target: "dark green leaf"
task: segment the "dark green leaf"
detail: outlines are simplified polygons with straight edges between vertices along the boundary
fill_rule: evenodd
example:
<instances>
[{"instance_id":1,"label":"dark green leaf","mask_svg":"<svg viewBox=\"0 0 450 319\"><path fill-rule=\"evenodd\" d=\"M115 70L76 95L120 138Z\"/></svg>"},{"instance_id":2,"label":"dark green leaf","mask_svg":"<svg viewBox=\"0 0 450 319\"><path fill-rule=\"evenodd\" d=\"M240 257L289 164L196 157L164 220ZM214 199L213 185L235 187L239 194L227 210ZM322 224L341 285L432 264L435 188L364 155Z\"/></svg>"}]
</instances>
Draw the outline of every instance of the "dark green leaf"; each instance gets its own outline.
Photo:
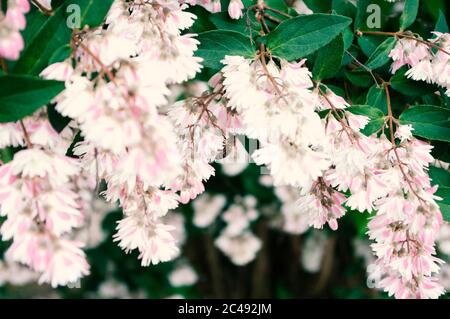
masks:
<instances>
[{"instance_id":1,"label":"dark green leaf","mask_svg":"<svg viewBox=\"0 0 450 319\"><path fill-rule=\"evenodd\" d=\"M415 81L407 78L405 75L408 69L407 67L404 67L399 70L396 73L391 79L391 84L392 88L398 92L408 96L422 96L427 95L436 91L436 87L425 82L421 81Z\"/></svg>"},{"instance_id":2,"label":"dark green leaf","mask_svg":"<svg viewBox=\"0 0 450 319\"><path fill-rule=\"evenodd\" d=\"M50 57L49 64L51 64L64 61L68 58L70 57L72 50L70 46L68 45L64 45L56 50L52 56Z\"/></svg>"},{"instance_id":3,"label":"dark green leaf","mask_svg":"<svg viewBox=\"0 0 450 319\"><path fill-rule=\"evenodd\" d=\"M389 2L385 0L359 0L356 2L357 6L357 12L354 25L354 30L365 30L382 29L386 23L390 16L394 4Z\"/></svg>"},{"instance_id":4,"label":"dark green leaf","mask_svg":"<svg viewBox=\"0 0 450 319\"><path fill-rule=\"evenodd\" d=\"M351 1L347 0L332 0L332 10L333 10L339 15L348 16L346 17L354 18L356 14L356 7Z\"/></svg>"},{"instance_id":5,"label":"dark green leaf","mask_svg":"<svg viewBox=\"0 0 450 319\"><path fill-rule=\"evenodd\" d=\"M56 81L51 81L29 76L10 75L0 77L0 123L13 122L21 119L26 116L31 114L41 107L48 103L64 89L64 83Z\"/></svg>"},{"instance_id":6,"label":"dark green leaf","mask_svg":"<svg viewBox=\"0 0 450 319\"><path fill-rule=\"evenodd\" d=\"M363 70L355 70L353 71L345 70L345 75L348 80L354 85L365 88L367 88L373 85L374 81L374 80L371 75L367 72Z\"/></svg>"},{"instance_id":7,"label":"dark green leaf","mask_svg":"<svg viewBox=\"0 0 450 319\"><path fill-rule=\"evenodd\" d=\"M449 31L449 28L445 17L441 10L440 12L439 10L439 16L435 29L435 31L446 33L450 32Z\"/></svg>"},{"instance_id":8,"label":"dark green leaf","mask_svg":"<svg viewBox=\"0 0 450 319\"><path fill-rule=\"evenodd\" d=\"M377 108L383 112L385 114L387 114L387 100L385 92L383 88L384 87L378 87L375 83L370 89L367 95L366 102L366 104Z\"/></svg>"},{"instance_id":9,"label":"dark green leaf","mask_svg":"<svg viewBox=\"0 0 450 319\"><path fill-rule=\"evenodd\" d=\"M431 141L431 143L433 147L432 152L432 156L437 159L445 162L450 163L450 143L443 142L439 141Z\"/></svg>"},{"instance_id":10,"label":"dark green leaf","mask_svg":"<svg viewBox=\"0 0 450 319\"><path fill-rule=\"evenodd\" d=\"M313 70L313 78L316 80L322 80L330 78L336 75L339 71L341 66L344 53L344 46L343 37L344 36L340 35L323 48L319 50L315 63Z\"/></svg>"},{"instance_id":11,"label":"dark green leaf","mask_svg":"<svg viewBox=\"0 0 450 319\"><path fill-rule=\"evenodd\" d=\"M320 0L321 1L313 0L304 0L304 2L308 8L314 12L329 12L331 9L331 3L330 1L326 1Z\"/></svg>"},{"instance_id":12,"label":"dark green leaf","mask_svg":"<svg viewBox=\"0 0 450 319\"><path fill-rule=\"evenodd\" d=\"M343 32L344 50L348 50L351 46L353 42L354 36L354 35L350 28L348 27L346 28L345 28Z\"/></svg>"},{"instance_id":13,"label":"dark green leaf","mask_svg":"<svg viewBox=\"0 0 450 319\"><path fill-rule=\"evenodd\" d=\"M390 57L388 56L390 52L394 47L396 43L396 39L393 37L389 37L391 38L388 38L380 44L369 58L369 59L366 64L367 67L371 69L376 69L381 67L388 63L390 61Z\"/></svg>"},{"instance_id":14,"label":"dark green leaf","mask_svg":"<svg viewBox=\"0 0 450 319\"><path fill-rule=\"evenodd\" d=\"M36 30L36 34L22 53L21 57L16 64L14 69L14 73L24 73L38 75L48 64L50 58L58 48L69 43L72 32L72 30L66 26L65 10L66 6L63 5L49 18Z\"/></svg>"},{"instance_id":15,"label":"dark green leaf","mask_svg":"<svg viewBox=\"0 0 450 319\"><path fill-rule=\"evenodd\" d=\"M364 37L359 37L357 40L358 44L361 49L362 52L368 57L370 57L375 51L378 47L383 41L384 39L383 37L371 36L362 36Z\"/></svg>"},{"instance_id":16,"label":"dark green leaf","mask_svg":"<svg viewBox=\"0 0 450 319\"><path fill-rule=\"evenodd\" d=\"M400 27L401 31L405 30L406 29L413 24L416 19L418 13L419 5L419 0L406 0L405 3L403 12L400 18Z\"/></svg>"},{"instance_id":17,"label":"dark green leaf","mask_svg":"<svg viewBox=\"0 0 450 319\"><path fill-rule=\"evenodd\" d=\"M321 14L313 14L309 15L299 16L283 22L272 32L268 36L268 47L272 54L290 61L304 57L314 52L329 43L339 35L345 28L351 24L352 20L344 16Z\"/></svg>"},{"instance_id":18,"label":"dark green leaf","mask_svg":"<svg viewBox=\"0 0 450 319\"><path fill-rule=\"evenodd\" d=\"M255 55L255 50L250 42L250 39L242 34L234 31L213 30L199 34L197 39L200 41L199 49L197 50L196 55L204 59L203 64L205 66L219 71L223 67L221 60L227 55L237 55L252 59Z\"/></svg>"},{"instance_id":19,"label":"dark green leaf","mask_svg":"<svg viewBox=\"0 0 450 319\"><path fill-rule=\"evenodd\" d=\"M54 105L51 105L47 107L47 112L49 121L52 126L58 133L62 131L69 123L71 120L70 118L62 116L59 112L57 112Z\"/></svg>"},{"instance_id":20,"label":"dark green leaf","mask_svg":"<svg viewBox=\"0 0 450 319\"><path fill-rule=\"evenodd\" d=\"M432 185L439 184L437 185L443 186L450 187L450 173L449 171L445 169L432 166L430 166L429 171L429 175L432 180Z\"/></svg>"},{"instance_id":21,"label":"dark green leaf","mask_svg":"<svg viewBox=\"0 0 450 319\"><path fill-rule=\"evenodd\" d=\"M435 195L440 197L443 199L438 201L436 202L439 206L444 220L448 222L450 221L450 187L439 187Z\"/></svg>"},{"instance_id":22,"label":"dark green leaf","mask_svg":"<svg viewBox=\"0 0 450 319\"><path fill-rule=\"evenodd\" d=\"M250 15L248 23L246 18L244 18L237 20L230 18L228 12L221 12L219 13L211 14L209 19L216 28L222 30L226 30L239 32L248 37L251 35L253 36L259 34L260 27L260 23L256 19L254 15Z\"/></svg>"},{"instance_id":23,"label":"dark green leaf","mask_svg":"<svg viewBox=\"0 0 450 319\"><path fill-rule=\"evenodd\" d=\"M211 13L204 8L200 6L192 6L185 10L196 15L197 18L196 18L195 22L189 30L188 32L191 33L196 33L196 34L216 29L214 25L210 20Z\"/></svg>"},{"instance_id":24,"label":"dark green leaf","mask_svg":"<svg viewBox=\"0 0 450 319\"><path fill-rule=\"evenodd\" d=\"M427 105L417 105L408 109L401 114L400 119L401 124L412 124L414 129L413 134L417 136L432 140L450 142L450 110L442 107Z\"/></svg>"},{"instance_id":25,"label":"dark green leaf","mask_svg":"<svg viewBox=\"0 0 450 319\"><path fill-rule=\"evenodd\" d=\"M95 27L101 25L112 4L115 0L78 0L78 4L81 8L81 24L80 28L83 28L84 26Z\"/></svg>"}]
</instances>

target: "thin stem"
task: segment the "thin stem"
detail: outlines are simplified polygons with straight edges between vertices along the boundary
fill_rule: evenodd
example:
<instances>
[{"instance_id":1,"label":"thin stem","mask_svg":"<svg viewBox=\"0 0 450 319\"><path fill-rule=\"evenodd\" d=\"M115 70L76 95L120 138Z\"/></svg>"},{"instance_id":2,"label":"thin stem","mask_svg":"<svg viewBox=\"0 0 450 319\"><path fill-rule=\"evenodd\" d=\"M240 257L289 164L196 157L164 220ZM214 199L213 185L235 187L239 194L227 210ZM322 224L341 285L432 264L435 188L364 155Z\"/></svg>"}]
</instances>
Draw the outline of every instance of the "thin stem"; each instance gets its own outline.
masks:
<instances>
[{"instance_id":1,"label":"thin stem","mask_svg":"<svg viewBox=\"0 0 450 319\"><path fill-rule=\"evenodd\" d=\"M76 42L76 46L77 45L90 56L94 59L94 60L101 68L104 73L108 76L109 80L116 84L115 78L111 71L107 68L105 64L84 44L81 42Z\"/></svg>"},{"instance_id":2,"label":"thin stem","mask_svg":"<svg viewBox=\"0 0 450 319\"><path fill-rule=\"evenodd\" d=\"M293 18L292 16L288 14L274 8L270 7L265 4L264 4L263 8L278 14L288 18Z\"/></svg>"},{"instance_id":3,"label":"thin stem","mask_svg":"<svg viewBox=\"0 0 450 319\"><path fill-rule=\"evenodd\" d=\"M361 36L365 34L370 35L395 36L393 37L396 37L410 39L426 45L430 47L434 48L450 56L450 52L449 52L437 45L428 41L421 39L418 38L412 35L403 33L404 32L393 32L373 31L361 31L359 30L356 32L358 36Z\"/></svg>"},{"instance_id":4,"label":"thin stem","mask_svg":"<svg viewBox=\"0 0 450 319\"><path fill-rule=\"evenodd\" d=\"M395 141L394 128L394 121L395 119L393 115L390 95L389 88L389 83L385 82L384 81L383 85L387 99L388 116L389 124L390 136L390 140L392 144L393 150L395 155L401 172L411 191L420 201L425 202L425 201L417 192L414 188L411 181L405 171L403 165L404 165L401 160L397 150L397 145Z\"/></svg>"},{"instance_id":5,"label":"thin stem","mask_svg":"<svg viewBox=\"0 0 450 319\"><path fill-rule=\"evenodd\" d=\"M286 103L288 102L283 98L283 95L276 81L270 73L268 69L266 60L265 59L265 53L266 53L264 44L260 44L260 58L262 65L264 71L269 80L272 84L275 90L280 97L284 99Z\"/></svg>"},{"instance_id":6,"label":"thin stem","mask_svg":"<svg viewBox=\"0 0 450 319\"><path fill-rule=\"evenodd\" d=\"M264 15L260 15L260 21L263 28L264 28L267 33L270 33L270 30L266 23L265 18L264 20Z\"/></svg>"},{"instance_id":7,"label":"thin stem","mask_svg":"<svg viewBox=\"0 0 450 319\"><path fill-rule=\"evenodd\" d=\"M29 135L23 121L24 120L20 120L19 122L23 132L25 141L28 148L32 148L33 147L33 143L32 145Z\"/></svg>"},{"instance_id":8,"label":"thin stem","mask_svg":"<svg viewBox=\"0 0 450 319\"><path fill-rule=\"evenodd\" d=\"M266 13L263 14L264 18L265 18L277 24L280 24L282 21Z\"/></svg>"},{"instance_id":9,"label":"thin stem","mask_svg":"<svg viewBox=\"0 0 450 319\"><path fill-rule=\"evenodd\" d=\"M363 31L359 30L356 32L358 36L362 36L364 34L371 35L375 35L392 36L398 36L398 34L397 32L393 32L375 31Z\"/></svg>"},{"instance_id":10,"label":"thin stem","mask_svg":"<svg viewBox=\"0 0 450 319\"><path fill-rule=\"evenodd\" d=\"M376 78L376 77L371 69L357 59L350 51L346 50L345 52L352 58L357 65L361 67L369 73L373 79L377 86L377 87L381 87L380 86Z\"/></svg>"},{"instance_id":11,"label":"thin stem","mask_svg":"<svg viewBox=\"0 0 450 319\"><path fill-rule=\"evenodd\" d=\"M352 131L350 127L349 127L347 123L345 123L344 118L339 114L338 110L331 101L323 90L320 88L320 84L317 85L318 90L321 95L327 102L330 106L331 110L335 115L337 119L341 124L344 130L351 141L353 140L353 135L351 132ZM350 130L350 133L349 131L347 130Z\"/></svg>"}]
</instances>

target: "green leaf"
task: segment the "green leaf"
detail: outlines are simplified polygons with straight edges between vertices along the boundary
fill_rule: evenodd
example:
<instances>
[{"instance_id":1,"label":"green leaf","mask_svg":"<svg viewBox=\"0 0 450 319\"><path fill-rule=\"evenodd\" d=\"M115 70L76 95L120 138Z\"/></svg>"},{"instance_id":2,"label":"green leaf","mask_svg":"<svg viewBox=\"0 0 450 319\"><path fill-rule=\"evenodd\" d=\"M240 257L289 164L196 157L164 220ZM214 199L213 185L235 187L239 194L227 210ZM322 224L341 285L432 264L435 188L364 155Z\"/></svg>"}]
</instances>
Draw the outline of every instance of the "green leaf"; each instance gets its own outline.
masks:
<instances>
[{"instance_id":1,"label":"green leaf","mask_svg":"<svg viewBox=\"0 0 450 319\"><path fill-rule=\"evenodd\" d=\"M429 169L429 174L433 185L440 185L435 195L440 197L443 199L436 202L439 205L445 221L450 221L450 172L445 169L432 166Z\"/></svg>"},{"instance_id":2,"label":"green leaf","mask_svg":"<svg viewBox=\"0 0 450 319\"><path fill-rule=\"evenodd\" d=\"M356 2L357 6L357 12L354 25L354 30L364 30L383 29L391 14L394 4L385 0L359 0Z\"/></svg>"},{"instance_id":3,"label":"green leaf","mask_svg":"<svg viewBox=\"0 0 450 319\"><path fill-rule=\"evenodd\" d=\"M383 37L371 36L363 36L356 39L361 50L367 57L370 57L375 51L378 47L383 41L384 39Z\"/></svg>"},{"instance_id":4,"label":"green leaf","mask_svg":"<svg viewBox=\"0 0 450 319\"><path fill-rule=\"evenodd\" d=\"M244 18L237 20L230 18L228 12L221 12L219 13L211 14L209 19L216 28L222 30L226 30L238 32L248 37L251 35L253 36L259 34L260 27L260 23L256 19L254 15L249 15L249 20L247 24L247 18Z\"/></svg>"},{"instance_id":5,"label":"green leaf","mask_svg":"<svg viewBox=\"0 0 450 319\"><path fill-rule=\"evenodd\" d=\"M336 75L340 70L344 54L344 44L343 37L344 36L340 35L323 48L319 50L315 63L313 70L313 78L316 80L322 80L330 78Z\"/></svg>"},{"instance_id":6,"label":"green leaf","mask_svg":"<svg viewBox=\"0 0 450 319\"><path fill-rule=\"evenodd\" d=\"M383 88L384 87L378 87L375 83L370 89L367 95L366 102L366 104L377 108L383 112L385 114L387 114L387 100L385 92Z\"/></svg>"},{"instance_id":7,"label":"green leaf","mask_svg":"<svg viewBox=\"0 0 450 319\"><path fill-rule=\"evenodd\" d=\"M441 186L443 186L450 187L450 173L449 171L445 169L432 166L430 166L429 169L429 175L432 180L433 185L437 184Z\"/></svg>"},{"instance_id":8,"label":"green leaf","mask_svg":"<svg viewBox=\"0 0 450 319\"><path fill-rule=\"evenodd\" d=\"M197 18L196 17L195 23L190 27L188 32L191 33L196 33L196 34L216 29L214 25L210 20L211 13L204 8L200 6L194 6L187 8L186 11L195 14Z\"/></svg>"},{"instance_id":9,"label":"green leaf","mask_svg":"<svg viewBox=\"0 0 450 319\"><path fill-rule=\"evenodd\" d=\"M91 27L95 27L101 24L111 5L113 0L79 0L75 1L66 1L57 9L53 15L40 24L36 23L35 36L29 36L30 40L13 70L14 73L20 73L38 75L49 63L50 59L56 50L70 43L72 33L72 29L68 27L67 20L70 13L67 9L69 5L76 4L80 6L81 12L81 27L87 25Z\"/></svg>"},{"instance_id":10,"label":"green leaf","mask_svg":"<svg viewBox=\"0 0 450 319\"><path fill-rule=\"evenodd\" d=\"M371 216L367 211L362 213L358 211L354 211L347 208L347 214L352 221L356 230L357 236L362 239L364 239L367 237L368 225Z\"/></svg>"},{"instance_id":11,"label":"green leaf","mask_svg":"<svg viewBox=\"0 0 450 319\"><path fill-rule=\"evenodd\" d=\"M353 3L348 0L332 0L332 10L333 10L339 15L348 16L346 17L354 18L356 14L356 7Z\"/></svg>"},{"instance_id":12,"label":"green leaf","mask_svg":"<svg viewBox=\"0 0 450 319\"><path fill-rule=\"evenodd\" d=\"M403 12L400 18L400 30L402 31L406 29L414 23L416 19L418 13L419 5L419 0L406 0L405 3L404 7Z\"/></svg>"},{"instance_id":13,"label":"green leaf","mask_svg":"<svg viewBox=\"0 0 450 319\"><path fill-rule=\"evenodd\" d=\"M410 96L416 97L420 96L424 96L437 91L436 87L432 85L422 81L415 81L407 78L405 75L408 69L407 67L403 67L397 71L390 81L391 83L391 87L398 92L405 95Z\"/></svg>"},{"instance_id":14,"label":"green leaf","mask_svg":"<svg viewBox=\"0 0 450 319\"><path fill-rule=\"evenodd\" d=\"M347 27L348 28L345 28L343 32L344 50L348 50L351 46L353 42L354 38L354 35L352 31L351 32L351 28Z\"/></svg>"},{"instance_id":15,"label":"green leaf","mask_svg":"<svg viewBox=\"0 0 450 319\"><path fill-rule=\"evenodd\" d=\"M346 109L346 110L354 114L367 116L370 120L370 121L363 130L362 133L369 136L378 131L383 126L385 122L385 118L383 112L376 108L372 107L368 105L354 105Z\"/></svg>"},{"instance_id":16,"label":"green leaf","mask_svg":"<svg viewBox=\"0 0 450 319\"><path fill-rule=\"evenodd\" d=\"M345 70L345 75L348 80L354 85L360 87L367 88L373 85L374 81L374 80L370 74L371 73L364 71L366 70L355 70L349 71L351 70Z\"/></svg>"},{"instance_id":17,"label":"green leaf","mask_svg":"<svg viewBox=\"0 0 450 319\"><path fill-rule=\"evenodd\" d=\"M223 66L221 60L227 55L237 55L252 59L255 55L255 50L250 42L250 39L242 34L234 31L213 30L199 34L197 38L200 42L199 48L196 53L196 55L204 59L203 64L206 67L212 68L219 71Z\"/></svg>"},{"instance_id":18,"label":"green leaf","mask_svg":"<svg viewBox=\"0 0 450 319\"><path fill-rule=\"evenodd\" d=\"M331 3L330 1L326 1L320 0L321 1L313 0L304 0L304 2L308 8L314 12L329 12L331 9Z\"/></svg>"},{"instance_id":19,"label":"green leaf","mask_svg":"<svg viewBox=\"0 0 450 319\"><path fill-rule=\"evenodd\" d=\"M265 4L269 7L276 9L283 12L287 13L289 9L289 7L287 6L285 1L275 0L265 0ZM256 1L255 1L250 5L254 5ZM271 16L273 13L274 12L271 12Z\"/></svg>"},{"instance_id":20,"label":"green leaf","mask_svg":"<svg viewBox=\"0 0 450 319\"><path fill-rule=\"evenodd\" d=\"M100 0L102 1L94 0L78 0L78 4L81 8L81 24L80 29L87 25L91 28L101 25L112 4L115 0Z\"/></svg>"},{"instance_id":21,"label":"green leaf","mask_svg":"<svg viewBox=\"0 0 450 319\"><path fill-rule=\"evenodd\" d=\"M283 22L272 32L267 36L269 49L273 55L286 59L290 61L304 57L312 53L331 42L334 39L347 27L351 24L352 20L347 17L337 15L317 14L299 16Z\"/></svg>"},{"instance_id":22,"label":"green leaf","mask_svg":"<svg viewBox=\"0 0 450 319\"><path fill-rule=\"evenodd\" d=\"M445 108L429 105L418 105L410 108L403 112L400 117L400 124L410 124L414 127L413 135L432 140L450 142L450 110Z\"/></svg>"},{"instance_id":23,"label":"green leaf","mask_svg":"<svg viewBox=\"0 0 450 319\"><path fill-rule=\"evenodd\" d=\"M440 197L443 199L438 201L436 202L439 206L444 220L448 222L450 221L450 187L439 187L435 195Z\"/></svg>"},{"instance_id":24,"label":"green leaf","mask_svg":"<svg viewBox=\"0 0 450 319\"><path fill-rule=\"evenodd\" d=\"M450 221L450 173L448 170L431 166L429 169L429 174L433 185L438 185L439 187L435 195L441 197L442 200L437 201L442 213L443 217L446 222Z\"/></svg>"},{"instance_id":25,"label":"green leaf","mask_svg":"<svg viewBox=\"0 0 450 319\"><path fill-rule=\"evenodd\" d=\"M367 67L371 69L376 69L381 67L388 63L390 60L389 56L388 56L390 52L394 47L397 41L394 37L389 37L391 38L388 38L379 45L369 58L366 64Z\"/></svg>"},{"instance_id":26,"label":"green leaf","mask_svg":"<svg viewBox=\"0 0 450 319\"><path fill-rule=\"evenodd\" d=\"M444 33L448 33L449 32L449 28L444 14L443 15L442 11L439 11L439 17L436 25L435 30L436 31Z\"/></svg>"},{"instance_id":27,"label":"green leaf","mask_svg":"<svg viewBox=\"0 0 450 319\"><path fill-rule=\"evenodd\" d=\"M72 32L72 30L66 26L65 10L66 6L64 5L55 11L54 15L47 19L36 31L36 35L31 40L23 52L20 58L16 64L13 71L15 73L25 73L34 75L38 75L48 64L50 58L58 48L69 43Z\"/></svg>"},{"instance_id":28,"label":"green leaf","mask_svg":"<svg viewBox=\"0 0 450 319\"><path fill-rule=\"evenodd\" d=\"M69 124L71 120L71 118L63 116L58 112L56 111L55 106L56 105L49 105L47 108L47 112L49 121L52 126L58 133L62 131Z\"/></svg>"},{"instance_id":29,"label":"green leaf","mask_svg":"<svg viewBox=\"0 0 450 319\"><path fill-rule=\"evenodd\" d=\"M432 152L432 156L436 159L449 163L450 161L450 143L443 142L439 141L432 141L431 143L433 147Z\"/></svg>"},{"instance_id":30,"label":"green leaf","mask_svg":"<svg viewBox=\"0 0 450 319\"><path fill-rule=\"evenodd\" d=\"M65 86L63 82L44 80L36 77L13 75L9 75L0 77L0 121L1 123L18 121L26 116L31 114L41 107L47 104L63 90Z\"/></svg>"},{"instance_id":31,"label":"green leaf","mask_svg":"<svg viewBox=\"0 0 450 319\"><path fill-rule=\"evenodd\" d=\"M52 55L49 60L49 64L51 64L65 61L68 57L69 58L72 52L72 48L68 45L64 45L56 50Z\"/></svg>"}]
</instances>

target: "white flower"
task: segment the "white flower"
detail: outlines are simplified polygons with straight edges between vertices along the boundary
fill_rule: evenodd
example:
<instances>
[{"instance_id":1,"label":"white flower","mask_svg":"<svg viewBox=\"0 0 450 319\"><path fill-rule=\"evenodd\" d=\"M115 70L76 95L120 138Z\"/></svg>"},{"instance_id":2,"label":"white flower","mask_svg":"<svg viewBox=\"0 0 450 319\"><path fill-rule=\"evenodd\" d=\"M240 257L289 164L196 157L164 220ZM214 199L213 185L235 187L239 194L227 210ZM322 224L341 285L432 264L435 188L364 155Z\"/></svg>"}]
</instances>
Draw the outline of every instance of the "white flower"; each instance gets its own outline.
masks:
<instances>
[{"instance_id":1,"label":"white flower","mask_svg":"<svg viewBox=\"0 0 450 319\"><path fill-rule=\"evenodd\" d=\"M239 266L243 266L249 263L255 259L257 254L261 248L262 244L259 238L254 235L250 232L246 232L240 235L236 236L230 236L224 232L216 239L215 244L225 255L227 255L234 264Z\"/></svg>"},{"instance_id":2,"label":"white flower","mask_svg":"<svg viewBox=\"0 0 450 319\"><path fill-rule=\"evenodd\" d=\"M136 249L140 251L140 257L142 266L147 266L171 260L177 255L179 250L173 237L170 232L174 230L174 227L157 222L154 222L145 215L135 212L118 222L117 228L118 232L114 235L114 240L119 242L119 246L127 252Z\"/></svg>"},{"instance_id":3,"label":"white flower","mask_svg":"<svg viewBox=\"0 0 450 319\"><path fill-rule=\"evenodd\" d=\"M176 287L191 286L195 284L198 280L198 276L197 274L191 266L187 265L178 266L175 270L170 273L168 278L171 285L171 286Z\"/></svg>"},{"instance_id":4,"label":"white flower","mask_svg":"<svg viewBox=\"0 0 450 319\"><path fill-rule=\"evenodd\" d=\"M404 142L410 140L412 137L412 131L414 130L411 124L407 124L409 125L399 125L396 132L395 131L395 136L400 139L401 142Z\"/></svg>"},{"instance_id":5,"label":"white flower","mask_svg":"<svg viewBox=\"0 0 450 319\"><path fill-rule=\"evenodd\" d=\"M225 206L226 200L225 196L221 194L212 196L212 195L205 193L197 198L193 203L194 212L193 223L196 226L200 228L205 228L212 224L223 208Z\"/></svg>"},{"instance_id":6,"label":"white flower","mask_svg":"<svg viewBox=\"0 0 450 319\"><path fill-rule=\"evenodd\" d=\"M80 244L66 240L60 239L55 245L55 250L51 253L51 257L48 264L39 279L40 283L46 282L51 284L52 287L63 286L70 284L75 284L80 278L89 274L89 265L87 262L85 254L80 248Z\"/></svg>"}]
</instances>

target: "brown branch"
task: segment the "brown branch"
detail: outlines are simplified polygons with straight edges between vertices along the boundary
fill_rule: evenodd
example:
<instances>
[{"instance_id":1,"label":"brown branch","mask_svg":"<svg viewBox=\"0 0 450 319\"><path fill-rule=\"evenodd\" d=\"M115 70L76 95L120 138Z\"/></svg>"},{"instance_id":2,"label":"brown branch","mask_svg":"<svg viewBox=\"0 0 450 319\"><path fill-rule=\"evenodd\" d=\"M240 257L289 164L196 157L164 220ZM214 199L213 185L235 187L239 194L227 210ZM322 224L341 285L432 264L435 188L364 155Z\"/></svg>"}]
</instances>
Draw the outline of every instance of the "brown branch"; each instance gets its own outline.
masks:
<instances>
[{"instance_id":1,"label":"brown branch","mask_svg":"<svg viewBox=\"0 0 450 319\"><path fill-rule=\"evenodd\" d=\"M23 120L20 120L19 122L23 132L25 141L28 148L32 148L33 146L33 144L32 144L28 133L24 124Z\"/></svg>"},{"instance_id":2,"label":"brown branch","mask_svg":"<svg viewBox=\"0 0 450 319\"><path fill-rule=\"evenodd\" d=\"M278 14L285 17L289 18L293 18L294 17L290 15L274 8L268 6L264 4L263 7L263 8Z\"/></svg>"},{"instance_id":3,"label":"brown branch","mask_svg":"<svg viewBox=\"0 0 450 319\"><path fill-rule=\"evenodd\" d=\"M405 171L403 165L404 165L401 160L397 150L397 146L395 141L394 128L394 121L396 121L393 115L392 108L391 100L389 90L389 83L385 82L384 81L383 85L387 99L388 116L389 124L390 135L390 139L393 149L395 155L401 172L411 191L420 201L425 202L425 201L417 192L414 188L411 181Z\"/></svg>"},{"instance_id":4,"label":"brown branch","mask_svg":"<svg viewBox=\"0 0 450 319\"><path fill-rule=\"evenodd\" d=\"M265 18L277 24L280 24L282 21L266 13L263 14L264 18Z\"/></svg>"},{"instance_id":5,"label":"brown branch","mask_svg":"<svg viewBox=\"0 0 450 319\"><path fill-rule=\"evenodd\" d=\"M425 40L421 39L409 34L406 34L402 32L394 32L372 31L361 31L359 30L356 32L357 36L361 36L365 34L370 35L392 36L395 37L404 38L417 41L418 42L426 45L432 48L434 48L450 56L450 52L447 51L441 47L435 44Z\"/></svg>"},{"instance_id":6,"label":"brown branch","mask_svg":"<svg viewBox=\"0 0 450 319\"><path fill-rule=\"evenodd\" d=\"M112 73L107 67L99 58L99 57L94 54L87 46L80 41L75 41L76 46L77 45L84 51L101 67L102 71L106 74L110 81L116 84L116 81L114 76Z\"/></svg>"}]
</instances>

